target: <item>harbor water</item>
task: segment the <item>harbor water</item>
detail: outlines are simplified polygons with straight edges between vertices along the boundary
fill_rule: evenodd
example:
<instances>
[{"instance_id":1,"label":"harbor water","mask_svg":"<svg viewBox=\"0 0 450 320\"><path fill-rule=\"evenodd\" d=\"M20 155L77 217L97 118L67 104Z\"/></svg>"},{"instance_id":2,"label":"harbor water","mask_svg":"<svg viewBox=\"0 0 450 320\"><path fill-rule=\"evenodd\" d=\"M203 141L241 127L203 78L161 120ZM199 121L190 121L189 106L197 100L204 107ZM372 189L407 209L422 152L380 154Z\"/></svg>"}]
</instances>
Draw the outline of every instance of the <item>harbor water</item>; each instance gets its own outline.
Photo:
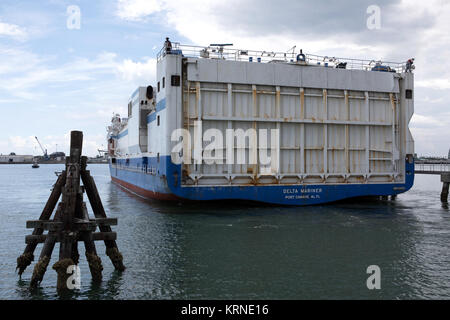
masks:
<instances>
[{"instance_id":1,"label":"harbor water","mask_svg":"<svg viewBox=\"0 0 450 320\"><path fill-rule=\"evenodd\" d=\"M105 253L104 243L97 242L97 249L103 262L103 282L98 285L92 284L85 256L80 254L81 289L72 291L70 297L76 299L431 299L450 299L450 210L440 203L440 176L416 175L415 185L409 192L399 195L395 201L368 200L348 201L318 206L300 207L286 207L249 203L168 203L144 200L112 183L107 164L88 165L95 180L108 217L117 217L120 223L112 229L118 233L117 242L127 268L122 274L116 273ZM38 290L30 292L28 287L35 261L25 272L20 280L15 270L17 258L25 248L24 237L33 231L25 228L26 221L38 219L56 179L54 172L63 170L63 165L43 165L38 169L32 169L30 165L0 165L0 299L60 299L56 292L56 273L50 266L58 260L58 246L56 246L47 272ZM381 290L367 289L367 267L377 265L381 271ZM39 245L35 253L36 259L43 245ZM82 244L79 253L85 253Z\"/></svg>"}]
</instances>

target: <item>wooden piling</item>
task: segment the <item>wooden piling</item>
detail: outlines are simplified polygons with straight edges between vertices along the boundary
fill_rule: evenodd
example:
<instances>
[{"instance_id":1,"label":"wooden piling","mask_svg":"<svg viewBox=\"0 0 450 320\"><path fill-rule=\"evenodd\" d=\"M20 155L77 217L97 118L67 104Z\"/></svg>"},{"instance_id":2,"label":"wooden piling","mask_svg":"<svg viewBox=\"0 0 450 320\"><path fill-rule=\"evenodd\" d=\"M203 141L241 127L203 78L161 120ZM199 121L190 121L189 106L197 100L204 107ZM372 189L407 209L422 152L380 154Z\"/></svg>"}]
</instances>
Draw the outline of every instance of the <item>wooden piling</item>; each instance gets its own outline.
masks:
<instances>
[{"instance_id":1,"label":"wooden piling","mask_svg":"<svg viewBox=\"0 0 450 320\"><path fill-rule=\"evenodd\" d=\"M112 231L110 225L117 225L117 219L107 217L100 199L94 180L86 169L87 164L86 157L81 158L83 139L83 134L79 131L71 131L71 139L70 155L66 160L66 170L59 176L51 195L41 215L39 220L27 221L27 227L34 228L33 233L25 238L27 245L24 252L17 260L17 267L20 276L32 260L34 251L38 243L44 243L39 260L34 269L30 284L32 288L37 286L42 280L50 261L56 243L60 242L59 251L59 261L54 264L53 269L58 273L57 287L59 291L68 289L67 281L71 274L67 272L69 267L79 263L78 241L84 242L86 256L93 281L101 282L103 269L101 260L96 251L95 241L104 241L106 246L106 252L117 270L121 271L125 269L122 256L119 251L115 241L116 233ZM85 189L96 218L90 220L86 204L83 200L83 194ZM52 221L50 220L53 210L61 195L63 196ZM85 187L79 186L82 179ZM94 232L98 226L101 232ZM44 235L44 230L48 230L48 234Z\"/></svg>"},{"instance_id":2,"label":"wooden piling","mask_svg":"<svg viewBox=\"0 0 450 320\"><path fill-rule=\"evenodd\" d=\"M49 231L44 243L40 256L39 260L36 265L35 265L30 283L30 288L35 288L39 284L40 284L43 279L44 275L46 271L56 243L57 235L55 231ZM60 203L57 210L55 214L55 220L59 219L61 214L62 208L62 204ZM38 242L37 241L32 243L36 246Z\"/></svg>"},{"instance_id":3,"label":"wooden piling","mask_svg":"<svg viewBox=\"0 0 450 320\"><path fill-rule=\"evenodd\" d=\"M448 202L449 187L450 181L450 173L442 173L441 176L441 181L443 184L442 190L441 193L441 202L446 203Z\"/></svg>"},{"instance_id":4,"label":"wooden piling","mask_svg":"<svg viewBox=\"0 0 450 320\"><path fill-rule=\"evenodd\" d=\"M61 259L60 257L60 260L54 264L52 268L57 272L57 288L58 292L64 291L69 289L67 285L68 280L71 275L68 271L69 267L74 265L73 259L69 258L65 258Z\"/></svg>"},{"instance_id":5,"label":"wooden piling","mask_svg":"<svg viewBox=\"0 0 450 320\"><path fill-rule=\"evenodd\" d=\"M102 282L102 271L103 269L100 257L98 257L94 240L93 239L92 232L83 232L82 237L85 247L85 253L88 263L92 278L93 282ZM84 202L81 209L82 216L85 221L89 221L88 211Z\"/></svg>"},{"instance_id":6,"label":"wooden piling","mask_svg":"<svg viewBox=\"0 0 450 320\"><path fill-rule=\"evenodd\" d=\"M103 206L94 180L90 174L90 170L86 170L87 162L87 157L82 157L81 162L81 178L82 180L93 211L96 218L106 218L106 214ZM106 254L108 255L116 270L120 271L124 271L125 267L123 264L123 258L119 251L115 240L105 240ZM101 225L99 228L101 232L105 232L108 233L112 231L110 225Z\"/></svg>"},{"instance_id":7,"label":"wooden piling","mask_svg":"<svg viewBox=\"0 0 450 320\"><path fill-rule=\"evenodd\" d=\"M49 233L48 237L47 237L42 250L38 263L35 265L30 283L30 288L35 288L39 284L40 284L43 279L45 273L47 269L56 241L55 242L56 237L53 233Z\"/></svg>"},{"instance_id":8,"label":"wooden piling","mask_svg":"<svg viewBox=\"0 0 450 320\"><path fill-rule=\"evenodd\" d=\"M54 186L51 194L38 220L49 220L58 201L60 197L63 185L65 184L66 177L66 173L67 172L63 171L57 180ZM34 259L34 252L38 243L39 242L32 242L28 243L23 253L17 260L17 264L16 271L17 269L20 277L24 271L31 263ZM32 235L38 236L43 234L44 229L40 228L34 228Z\"/></svg>"}]
</instances>

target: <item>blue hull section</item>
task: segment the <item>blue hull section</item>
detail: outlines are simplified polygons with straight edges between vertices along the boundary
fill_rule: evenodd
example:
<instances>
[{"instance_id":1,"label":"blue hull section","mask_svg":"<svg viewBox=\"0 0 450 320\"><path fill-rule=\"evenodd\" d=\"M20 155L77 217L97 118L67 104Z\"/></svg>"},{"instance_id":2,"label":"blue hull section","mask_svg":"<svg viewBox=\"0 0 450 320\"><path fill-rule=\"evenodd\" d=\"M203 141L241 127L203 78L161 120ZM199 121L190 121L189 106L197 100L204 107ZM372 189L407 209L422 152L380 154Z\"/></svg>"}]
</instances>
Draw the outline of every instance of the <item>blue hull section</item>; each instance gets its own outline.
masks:
<instances>
[{"instance_id":1,"label":"blue hull section","mask_svg":"<svg viewBox=\"0 0 450 320\"><path fill-rule=\"evenodd\" d=\"M158 159L145 157L128 159L116 159L114 164L110 163L110 172L113 180L143 197L164 199L207 200L222 200L226 199L247 200L286 205L310 205L323 203L361 196L381 196L394 195L405 192L412 187L414 180L414 163L406 163L406 183L386 184L377 183L363 184L338 184L294 185L242 186L197 186L181 187L181 166L172 163L169 156Z\"/></svg>"}]
</instances>

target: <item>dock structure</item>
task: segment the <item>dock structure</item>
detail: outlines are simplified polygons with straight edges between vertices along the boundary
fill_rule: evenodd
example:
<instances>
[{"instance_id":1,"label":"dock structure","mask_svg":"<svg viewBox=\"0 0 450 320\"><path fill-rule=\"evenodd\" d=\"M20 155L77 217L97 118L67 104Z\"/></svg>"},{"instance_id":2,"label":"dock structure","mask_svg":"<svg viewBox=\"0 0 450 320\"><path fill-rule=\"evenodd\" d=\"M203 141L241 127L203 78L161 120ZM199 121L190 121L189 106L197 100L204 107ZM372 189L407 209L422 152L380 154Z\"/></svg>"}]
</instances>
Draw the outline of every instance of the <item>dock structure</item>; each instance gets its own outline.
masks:
<instances>
[{"instance_id":1,"label":"dock structure","mask_svg":"<svg viewBox=\"0 0 450 320\"><path fill-rule=\"evenodd\" d=\"M441 202L446 203L448 202L449 187L450 181L450 162L421 162L416 164L415 174L422 174L441 175L441 181L443 184L441 194Z\"/></svg>"},{"instance_id":2,"label":"dock structure","mask_svg":"<svg viewBox=\"0 0 450 320\"><path fill-rule=\"evenodd\" d=\"M117 218L107 218L106 214L99 195L93 178L87 168L87 157L82 157L82 148L83 134L79 131L71 131L70 157L66 157L66 167L58 177L51 194L38 220L27 221L27 228L34 229L32 234L25 237L26 247L23 253L17 260L17 269L20 276L34 259L33 253L40 242L44 244L38 261L34 269L30 284L30 288L35 288L42 280L50 261L51 256L56 243L60 242L59 261L54 264L53 268L58 274L57 286L58 290L68 289L67 281L72 272L68 272L69 268L79 264L78 242L84 242L86 258L88 262L93 281L98 282L102 281L102 262L96 251L95 241L104 241L106 248L106 253L111 260L116 270L121 271L125 269L122 256L118 249L116 242L116 233L111 231L111 225L117 225ZM84 192L86 192L92 208L95 218L90 218L83 197ZM52 220L51 217L55 207L57 208ZM56 206L60 196L62 201ZM79 186L82 180L84 186ZM95 232L98 227L100 232ZM45 229L49 232L44 234Z\"/></svg>"},{"instance_id":3,"label":"dock structure","mask_svg":"<svg viewBox=\"0 0 450 320\"><path fill-rule=\"evenodd\" d=\"M446 172L441 174L441 182L443 182L443 185L441 195L441 201L444 202L448 202L449 187L450 179L450 172Z\"/></svg>"}]
</instances>

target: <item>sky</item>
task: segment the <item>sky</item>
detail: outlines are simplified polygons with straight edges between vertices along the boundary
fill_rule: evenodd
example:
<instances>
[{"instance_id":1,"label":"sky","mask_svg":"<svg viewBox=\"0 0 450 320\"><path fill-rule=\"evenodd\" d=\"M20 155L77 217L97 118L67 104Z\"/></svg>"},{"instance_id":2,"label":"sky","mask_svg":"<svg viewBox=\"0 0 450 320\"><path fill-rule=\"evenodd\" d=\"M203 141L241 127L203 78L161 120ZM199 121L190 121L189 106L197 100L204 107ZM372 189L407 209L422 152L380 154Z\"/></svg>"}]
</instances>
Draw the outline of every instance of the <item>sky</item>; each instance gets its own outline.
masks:
<instances>
[{"instance_id":1,"label":"sky","mask_svg":"<svg viewBox=\"0 0 450 320\"><path fill-rule=\"evenodd\" d=\"M84 155L97 156L97 150L106 148L106 128L114 112L125 115L128 98L138 86L155 85L156 55L167 36L175 42L205 46L211 43L233 43L237 48L272 51L286 51L295 45L306 53L340 57L359 58L401 62L415 57L415 113L410 124L417 154L426 156L435 155L446 156L450 147L449 131L450 117L450 1L442 0L416 1L357 0L343 1L246 0L209 1L125 0L44 0L40 1L0 0L0 154L42 154L34 137L37 136L48 152L62 151L68 153L70 130L84 131ZM373 23L374 11L367 9L372 5L379 7L379 23L374 27Z\"/></svg>"}]
</instances>

